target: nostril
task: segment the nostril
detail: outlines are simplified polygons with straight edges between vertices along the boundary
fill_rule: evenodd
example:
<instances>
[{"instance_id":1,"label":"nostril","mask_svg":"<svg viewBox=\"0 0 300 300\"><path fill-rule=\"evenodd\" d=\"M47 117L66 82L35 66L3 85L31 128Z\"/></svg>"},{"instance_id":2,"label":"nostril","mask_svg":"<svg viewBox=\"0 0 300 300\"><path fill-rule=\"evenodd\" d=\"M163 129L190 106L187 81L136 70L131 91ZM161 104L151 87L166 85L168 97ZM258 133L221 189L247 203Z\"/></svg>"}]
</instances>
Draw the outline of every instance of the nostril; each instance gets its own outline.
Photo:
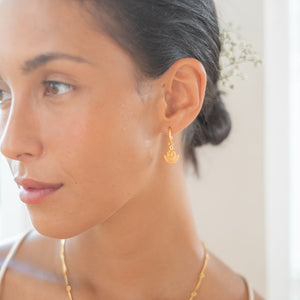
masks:
<instances>
[{"instance_id":1,"label":"nostril","mask_svg":"<svg viewBox=\"0 0 300 300\"><path fill-rule=\"evenodd\" d=\"M25 113L23 106L16 106L11 110L9 118L6 123L4 131L0 133L2 133L1 139L0 148L1 153L6 157L10 159L22 161L25 160L30 160L37 157L41 156L43 153L43 144L40 137L39 132L39 119L37 118L30 112Z\"/></svg>"},{"instance_id":2,"label":"nostril","mask_svg":"<svg viewBox=\"0 0 300 300\"><path fill-rule=\"evenodd\" d=\"M22 158L20 157L27 156L31 157L34 156L30 153L21 153L23 154L19 154L18 153L17 158Z\"/></svg>"}]
</instances>

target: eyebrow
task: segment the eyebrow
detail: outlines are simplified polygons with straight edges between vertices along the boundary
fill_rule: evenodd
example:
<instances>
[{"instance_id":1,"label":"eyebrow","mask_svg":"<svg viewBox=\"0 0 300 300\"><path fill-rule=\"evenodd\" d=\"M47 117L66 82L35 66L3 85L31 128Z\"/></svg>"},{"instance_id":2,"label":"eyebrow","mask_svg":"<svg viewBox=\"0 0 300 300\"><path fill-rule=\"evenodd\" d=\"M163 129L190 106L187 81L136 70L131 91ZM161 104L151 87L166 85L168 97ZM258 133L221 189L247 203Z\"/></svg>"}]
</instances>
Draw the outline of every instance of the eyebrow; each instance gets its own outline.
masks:
<instances>
[{"instance_id":1,"label":"eyebrow","mask_svg":"<svg viewBox=\"0 0 300 300\"><path fill-rule=\"evenodd\" d=\"M74 56L69 54L57 52L48 52L50 53L41 54L29 60L25 61L21 68L23 74L26 75L34 71L35 70L51 61L61 59L68 60L80 63L83 63L92 64L92 63L83 58L78 56Z\"/></svg>"}]
</instances>

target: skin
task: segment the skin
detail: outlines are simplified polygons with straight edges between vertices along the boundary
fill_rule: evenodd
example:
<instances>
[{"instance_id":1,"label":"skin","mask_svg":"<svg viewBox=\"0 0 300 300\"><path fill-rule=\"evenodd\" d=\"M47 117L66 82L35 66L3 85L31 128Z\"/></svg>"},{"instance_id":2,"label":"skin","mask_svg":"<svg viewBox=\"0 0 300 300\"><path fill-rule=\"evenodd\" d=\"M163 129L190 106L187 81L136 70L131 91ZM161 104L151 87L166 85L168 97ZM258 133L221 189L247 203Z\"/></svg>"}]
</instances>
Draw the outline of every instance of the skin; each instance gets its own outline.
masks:
<instances>
[{"instance_id":1,"label":"skin","mask_svg":"<svg viewBox=\"0 0 300 300\"><path fill-rule=\"evenodd\" d=\"M193 59L183 59L178 61L160 78L144 81L137 90L136 67L132 58L108 36L91 26L90 17L76 2L56 0L0 0L0 34L1 38L0 59L0 89L11 97L0 106L0 120L1 152L7 159L14 176L20 176L48 183L62 183L63 187L40 204L27 206L36 231L29 235L16 255L15 264L27 263L32 269L47 271L48 277L44 278L34 275L34 271L25 273L12 265L5 277L1 299L67 299L59 257L59 239L67 238L66 253L69 275L75 299L105 299L109 300L166 299L178 300L187 299L194 288L204 259L204 250L196 231L185 183L182 154L178 163L174 165L167 164L163 158L168 149L168 127L172 128L176 151L181 154L181 133L196 117L202 108L206 83L206 74L201 63ZM238 300L247 299L245 285L241 278L210 253L210 258L205 278L196 299L234 299ZM80 57L88 62L81 62L62 58L50 61L25 74L21 67L25 61L49 52L58 52ZM42 84L46 79L63 83L53 88ZM1 246L0 255L3 259L11 244Z\"/></svg>"}]
</instances>

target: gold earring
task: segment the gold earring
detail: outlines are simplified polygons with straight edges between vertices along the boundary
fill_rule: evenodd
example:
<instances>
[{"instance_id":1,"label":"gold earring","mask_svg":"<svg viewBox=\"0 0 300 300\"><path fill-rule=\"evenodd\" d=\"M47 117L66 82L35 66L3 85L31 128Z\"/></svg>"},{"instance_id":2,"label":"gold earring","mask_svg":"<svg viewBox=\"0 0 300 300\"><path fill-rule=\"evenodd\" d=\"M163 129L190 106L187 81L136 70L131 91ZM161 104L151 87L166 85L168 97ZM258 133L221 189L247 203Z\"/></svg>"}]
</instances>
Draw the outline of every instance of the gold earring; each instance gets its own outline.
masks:
<instances>
[{"instance_id":1,"label":"gold earring","mask_svg":"<svg viewBox=\"0 0 300 300\"><path fill-rule=\"evenodd\" d=\"M171 131L171 127L169 127L169 150L165 156L164 154L164 158L166 162L170 164L174 164L178 161L179 157L174 150L174 144L172 135Z\"/></svg>"}]
</instances>

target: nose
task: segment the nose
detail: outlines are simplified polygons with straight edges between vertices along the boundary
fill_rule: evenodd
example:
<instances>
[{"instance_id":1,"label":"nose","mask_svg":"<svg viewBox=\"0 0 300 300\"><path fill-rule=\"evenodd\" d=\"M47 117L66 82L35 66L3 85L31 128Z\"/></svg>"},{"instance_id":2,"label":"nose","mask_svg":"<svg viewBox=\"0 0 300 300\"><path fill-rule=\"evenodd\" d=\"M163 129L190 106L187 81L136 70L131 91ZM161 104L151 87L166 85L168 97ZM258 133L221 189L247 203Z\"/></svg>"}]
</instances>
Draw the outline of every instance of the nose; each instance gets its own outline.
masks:
<instances>
[{"instance_id":1,"label":"nose","mask_svg":"<svg viewBox=\"0 0 300 300\"><path fill-rule=\"evenodd\" d=\"M23 105L12 104L12 105L8 119L5 125L3 133L0 140L0 151L5 157L9 159L23 161L27 161L35 159L41 155L43 151L43 147L41 141L39 137L39 129L38 118L36 117L33 109L27 108Z\"/></svg>"}]
</instances>

